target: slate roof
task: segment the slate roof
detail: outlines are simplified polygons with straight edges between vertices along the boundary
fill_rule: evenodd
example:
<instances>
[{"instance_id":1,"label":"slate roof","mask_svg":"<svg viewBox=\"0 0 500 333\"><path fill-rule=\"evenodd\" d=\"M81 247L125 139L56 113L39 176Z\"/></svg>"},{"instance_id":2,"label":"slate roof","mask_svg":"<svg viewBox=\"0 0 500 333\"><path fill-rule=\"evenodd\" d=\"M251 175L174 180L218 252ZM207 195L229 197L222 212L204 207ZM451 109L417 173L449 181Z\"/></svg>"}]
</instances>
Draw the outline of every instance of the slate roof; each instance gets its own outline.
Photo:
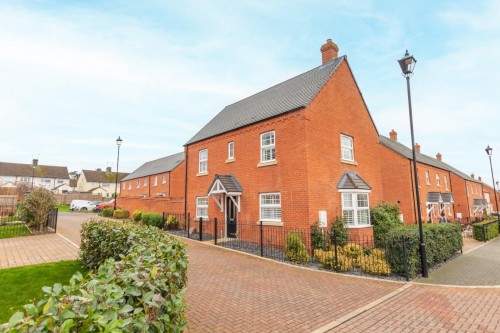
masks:
<instances>
[{"instance_id":1,"label":"slate roof","mask_svg":"<svg viewBox=\"0 0 500 333\"><path fill-rule=\"evenodd\" d=\"M171 171L184 161L184 152L183 152L167 156L162 158L151 161L145 163L137 169L121 180L124 181L138 178Z\"/></svg>"},{"instance_id":2,"label":"slate roof","mask_svg":"<svg viewBox=\"0 0 500 333\"><path fill-rule=\"evenodd\" d=\"M237 180L232 174L224 175L216 174L208 190L208 194L216 181L219 180L227 192L228 193L242 193L243 189Z\"/></svg>"},{"instance_id":3,"label":"slate roof","mask_svg":"<svg viewBox=\"0 0 500 333\"><path fill-rule=\"evenodd\" d=\"M338 184L337 185L337 189L352 189L371 190L371 186L356 173L357 172L351 171L346 171L342 176Z\"/></svg>"},{"instance_id":4,"label":"slate roof","mask_svg":"<svg viewBox=\"0 0 500 333\"><path fill-rule=\"evenodd\" d=\"M416 152L416 158L417 162L425 164L441 169L454 173L464 179L473 182L480 183L482 182L469 176L455 168L443 162L431 157L421 153ZM412 153L412 149L396 141L386 137L380 134L379 136L380 143L390 149L406 158L413 161Z\"/></svg>"},{"instance_id":5,"label":"slate roof","mask_svg":"<svg viewBox=\"0 0 500 333\"><path fill-rule=\"evenodd\" d=\"M341 63L346 59L346 56L341 56L309 71L297 76L235 103L227 106L186 143L187 145L258 122L308 106L327 81L333 74Z\"/></svg>"},{"instance_id":6,"label":"slate roof","mask_svg":"<svg viewBox=\"0 0 500 333\"><path fill-rule=\"evenodd\" d=\"M31 177L33 176L33 171L32 164L24 164L16 163L0 162L0 175L3 176ZM67 167L59 166L55 166L39 165L35 167L35 178L48 178L69 179L69 175Z\"/></svg>"},{"instance_id":7,"label":"slate roof","mask_svg":"<svg viewBox=\"0 0 500 333\"><path fill-rule=\"evenodd\" d=\"M88 182L105 183L115 183L116 179L116 172L97 171L95 170L82 170L82 174L85 176L85 180ZM120 181L130 173L118 172L118 180Z\"/></svg>"}]
</instances>

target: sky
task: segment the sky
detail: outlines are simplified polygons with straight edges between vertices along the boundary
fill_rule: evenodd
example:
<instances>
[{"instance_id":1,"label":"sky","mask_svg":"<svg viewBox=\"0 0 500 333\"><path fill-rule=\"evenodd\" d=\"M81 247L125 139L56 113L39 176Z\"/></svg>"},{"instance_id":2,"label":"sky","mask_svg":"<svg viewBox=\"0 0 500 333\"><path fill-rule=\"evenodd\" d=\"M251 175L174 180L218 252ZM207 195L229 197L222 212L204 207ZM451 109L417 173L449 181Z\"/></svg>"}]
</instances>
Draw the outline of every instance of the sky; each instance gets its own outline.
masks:
<instances>
[{"instance_id":1,"label":"sky","mask_svg":"<svg viewBox=\"0 0 500 333\"><path fill-rule=\"evenodd\" d=\"M69 171L110 167L116 171L118 135L124 140L120 150L119 171L131 172L146 162L182 151L185 143L224 107L320 65L321 61L320 46L330 37L339 47L339 54L346 56L380 135L388 136L392 128L398 132L398 141L411 147L406 83L397 62L407 49L417 60L411 85L415 141L421 145L421 152L434 157L439 151L445 162L468 174L473 173L491 185L491 169L485 149L489 144L493 149L492 162L496 180L500 179L500 94L497 76L500 71L500 1L432 1L370 0L252 1L0 1L0 162L31 163L32 158L38 158L41 165L67 166Z\"/></svg>"}]
</instances>

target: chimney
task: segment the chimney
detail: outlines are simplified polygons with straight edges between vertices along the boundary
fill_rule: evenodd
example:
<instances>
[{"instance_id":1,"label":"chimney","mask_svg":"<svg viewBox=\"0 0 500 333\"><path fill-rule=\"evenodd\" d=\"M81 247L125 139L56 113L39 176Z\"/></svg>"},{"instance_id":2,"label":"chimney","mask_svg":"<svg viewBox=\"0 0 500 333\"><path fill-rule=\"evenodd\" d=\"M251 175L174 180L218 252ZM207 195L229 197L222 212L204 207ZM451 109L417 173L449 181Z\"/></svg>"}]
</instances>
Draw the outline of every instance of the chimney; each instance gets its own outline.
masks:
<instances>
[{"instance_id":1,"label":"chimney","mask_svg":"<svg viewBox=\"0 0 500 333\"><path fill-rule=\"evenodd\" d=\"M475 179L474 178L474 174L472 172L470 176L472 177L471 178Z\"/></svg>"},{"instance_id":2,"label":"chimney","mask_svg":"<svg viewBox=\"0 0 500 333\"><path fill-rule=\"evenodd\" d=\"M106 167L106 172L111 172L111 167L107 166L109 167Z\"/></svg>"},{"instance_id":3,"label":"chimney","mask_svg":"<svg viewBox=\"0 0 500 333\"><path fill-rule=\"evenodd\" d=\"M417 142L415 145L415 151L419 153L420 153L420 149L421 147Z\"/></svg>"},{"instance_id":4,"label":"chimney","mask_svg":"<svg viewBox=\"0 0 500 333\"><path fill-rule=\"evenodd\" d=\"M482 181L481 177L479 176L478 175L478 180L481 181Z\"/></svg>"},{"instance_id":5,"label":"chimney","mask_svg":"<svg viewBox=\"0 0 500 333\"><path fill-rule=\"evenodd\" d=\"M439 161L442 161L442 155L438 152L436 155L436 159Z\"/></svg>"},{"instance_id":6,"label":"chimney","mask_svg":"<svg viewBox=\"0 0 500 333\"><path fill-rule=\"evenodd\" d=\"M102 171L102 169L101 168L97 168L96 171Z\"/></svg>"},{"instance_id":7,"label":"chimney","mask_svg":"<svg viewBox=\"0 0 500 333\"><path fill-rule=\"evenodd\" d=\"M388 134L390 135L390 139L394 141L397 141L397 133L393 128L392 131Z\"/></svg>"},{"instance_id":8,"label":"chimney","mask_svg":"<svg viewBox=\"0 0 500 333\"><path fill-rule=\"evenodd\" d=\"M327 39L326 43L322 45L320 49L322 54L322 64L324 64L338 57L338 50L339 50L338 46L334 43L333 43L331 39Z\"/></svg>"}]
</instances>

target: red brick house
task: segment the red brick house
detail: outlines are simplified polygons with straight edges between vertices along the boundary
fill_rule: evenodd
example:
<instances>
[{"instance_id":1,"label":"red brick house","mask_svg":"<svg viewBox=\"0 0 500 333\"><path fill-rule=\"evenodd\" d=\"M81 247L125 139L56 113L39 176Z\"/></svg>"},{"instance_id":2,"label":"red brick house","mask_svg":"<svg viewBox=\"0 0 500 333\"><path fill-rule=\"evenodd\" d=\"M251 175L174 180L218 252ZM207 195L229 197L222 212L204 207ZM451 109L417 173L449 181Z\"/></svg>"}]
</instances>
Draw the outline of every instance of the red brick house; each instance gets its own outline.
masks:
<instances>
[{"instance_id":1,"label":"red brick house","mask_svg":"<svg viewBox=\"0 0 500 333\"><path fill-rule=\"evenodd\" d=\"M185 172L184 153L182 152L155 160L147 162L123 179L120 182L121 193L118 199L117 203L119 207L129 210L131 213L136 210L140 210L146 212L181 212L184 208L184 188Z\"/></svg>"},{"instance_id":2,"label":"red brick house","mask_svg":"<svg viewBox=\"0 0 500 333\"><path fill-rule=\"evenodd\" d=\"M329 224L337 214L346 218L352 235L372 235L368 208L383 199L379 152L379 135L352 73L346 56L337 57L338 47L329 39L321 48L323 62L320 66L226 107L185 144L186 168L186 211L194 218L216 218L224 223L237 220L242 222L257 224L260 220L264 225L292 228L306 228L326 213Z\"/></svg>"},{"instance_id":3,"label":"red brick house","mask_svg":"<svg viewBox=\"0 0 500 333\"><path fill-rule=\"evenodd\" d=\"M420 152L420 145L416 144L416 156L422 219L429 222L438 222L442 211L449 220L459 219L467 221L482 216L482 212L476 205L484 198L480 190L481 182L465 174L442 161L442 155L438 153L435 159ZM412 162L412 150L397 141L397 132L392 130L389 137L379 136L382 150L380 155L384 193L384 200L389 202L396 203L400 206L405 223L413 224L417 222L416 209L416 203Z\"/></svg>"}]
</instances>

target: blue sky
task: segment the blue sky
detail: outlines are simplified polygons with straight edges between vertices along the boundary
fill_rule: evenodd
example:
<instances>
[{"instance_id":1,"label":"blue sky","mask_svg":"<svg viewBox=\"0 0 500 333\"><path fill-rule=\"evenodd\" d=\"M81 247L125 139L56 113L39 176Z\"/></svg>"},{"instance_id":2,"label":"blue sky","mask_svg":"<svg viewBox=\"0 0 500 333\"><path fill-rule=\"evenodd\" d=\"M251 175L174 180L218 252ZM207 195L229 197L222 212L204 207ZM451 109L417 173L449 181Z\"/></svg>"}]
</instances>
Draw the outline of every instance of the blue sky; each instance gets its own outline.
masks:
<instances>
[{"instance_id":1,"label":"blue sky","mask_svg":"<svg viewBox=\"0 0 500 333\"><path fill-rule=\"evenodd\" d=\"M401 142L410 145L406 86L397 62L408 48L418 62L411 80L416 141L421 145L422 153L433 156L440 151L444 161L468 174L473 173L491 184L491 174L485 149L488 144L493 148L493 168L500 181L500 95L497 75L500 71L500 62L496 59L500 53L500 3L496 1L328 1L135 1L0 2L0 161L28 163L36 156L43 165L67 165L70 171L111 167L116 168L116 138L121 135L120 170L131 172L145 162L181 151L184 143L225 106L320 65L320 46L330 37L340 47L339 55L346 55L380 134L387 135L394 128Z\"/></svg>"}]
</instances>

